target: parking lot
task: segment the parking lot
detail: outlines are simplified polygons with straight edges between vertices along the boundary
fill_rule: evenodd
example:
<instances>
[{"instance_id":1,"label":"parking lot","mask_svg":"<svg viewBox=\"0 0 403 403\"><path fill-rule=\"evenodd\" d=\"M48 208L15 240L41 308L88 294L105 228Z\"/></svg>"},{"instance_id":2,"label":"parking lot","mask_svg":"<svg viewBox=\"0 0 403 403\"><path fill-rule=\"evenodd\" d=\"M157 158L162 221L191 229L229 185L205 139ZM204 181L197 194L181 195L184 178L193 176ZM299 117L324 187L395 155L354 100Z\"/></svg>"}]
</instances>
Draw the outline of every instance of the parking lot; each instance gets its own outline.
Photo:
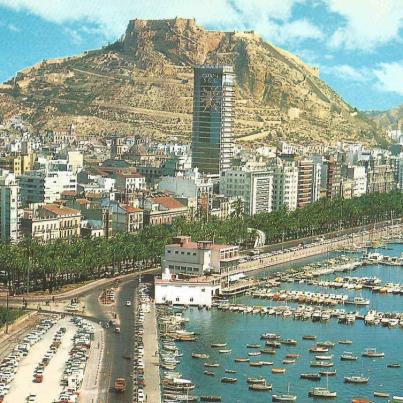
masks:
<instances>
[{"instance_id":1,"label":"parking lot","mask_svg":"<svg viewBox=\"0 0 403 403\"><path fill-rule=\"evenodd\" d=\"M76 330L75 326L70 322L68 317L57 322L51 329L47 331L37 343L33 345L29 351L27 356L21 359L14 379L11 383L10 390L4 401L7 402L25 402L29 394L36 395L36 400L31 399L38 403L48 403L56 400L63 388L60 384L66 362L69 356L69 352L72 346L72 338ZM34 376L34 372L38 364L44 357L52 343L53 338L60 327L65 327L67 332L62 336L60 346L50 360L43 372L43 382L33 382Z\"/></svg>"}]
</instances>

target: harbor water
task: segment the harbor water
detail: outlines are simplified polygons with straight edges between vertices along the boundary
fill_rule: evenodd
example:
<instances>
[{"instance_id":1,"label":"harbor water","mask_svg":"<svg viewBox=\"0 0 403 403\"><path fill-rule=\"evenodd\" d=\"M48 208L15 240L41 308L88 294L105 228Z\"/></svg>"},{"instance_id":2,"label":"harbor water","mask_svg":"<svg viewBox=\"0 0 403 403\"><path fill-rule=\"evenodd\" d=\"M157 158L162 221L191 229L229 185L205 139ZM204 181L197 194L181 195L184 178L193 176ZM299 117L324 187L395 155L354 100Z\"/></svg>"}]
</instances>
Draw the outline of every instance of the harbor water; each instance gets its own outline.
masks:
<instances>
[{"instance_id":1,"label":"harbor water","mask_svg":"<svg viewBox=\"0 0 403 403\"><path fill-rule=\"evenodd\" d=\"M196 342L177 344L183 355L177 369L184 378L192 380L197 386L193 395L220 395L223 402L270 402L272 393L286 393L289 385L290 393L297 395L297 402L309 402L308 391L314 387L327 387L332 391L337 391L337 402L351 402L352 398L360 396L376 401L373 395L374 391L389 392L390 396L403 394L403 368L387 368L388 364L397 362L403 366L403 329L399 326L392 328L377 326L366 326L363 320L358 320L352 325L339 324L334 318L327 322L302 321L293 319L266 315L256 315L212 309L208 310L193 308L184 310L183 315L190 320L185 328L199 334ZM337 306L348 311L358 311L364 313L370 309L385 312L403 312L403 296L397 295L373 293L366 289L359 290L333 289L296 283L282 283L281 289L302 290L325 293L348 294L352 299L356 296L370 299L370 305L361 307L351 306ZM261 344L264 349L264 341L259 338L264 333L276 333L284 339L291 338L298 342L296 346L281 345L274 355L261 355L257 357L249 357L251 361L273 361L273 366L251 367L248 362L240 363L233 362L236 357L247 357L249 352L258 351L246 347L247 344ZM331 280L340 276L370 277L376 276L384 283L403 283L403 268L399 266L388 266L380 264L361 267L350 273L333 273L320 278ZM326 354L333 354L334 368L310 368L310 361L315 360L315 355L307 350L319 341L330 341L337 343ZM273 387L273 392L262 392L250 391L246 381L248 377L264 377ZM285 305L284 301L278 302L245 296L230 300L231 303L261 306ZM317 373L321 370L335 370L338 374L316 382L299 378L301 373ZM403 251L403 244L391 244L385 249L379 249L380 253L390 256L399 256ZM352 384L344 383L344 376L362 375L370 378L368 384ZM384 358L365 358L360 355L368 348L375 348L379 352L385 352ZM218 349L211 348L211 343L227 343L226 349L231 349L231 353L220 354ZM345 350L358 356L358 361L341 361L340 356ZM283 364L283 359L290 353L300 355L294 364ZM221 377L235 377L239 380L234 384L220 383ZM191 355L196 352L209 354L209 358L205 360L194 359ZM286 368L286 374L271 374L271 368ZM220 364L218 368L204 368L205 361ZM305 335L317 335L316 341L301 339ZM351 345L338 344L338 340L348 339L352 341ZM215 376L207 376L203 373L206 369L214 371ZM238 373L225 373L225 369L236 370ZM289 307L296 307L297 303L288 303ZM320 261L324 256L309 261ZM274 267L271 272L280 269ZM306 261L298 264L306 265Z\"/></svg>"}]
</instances>

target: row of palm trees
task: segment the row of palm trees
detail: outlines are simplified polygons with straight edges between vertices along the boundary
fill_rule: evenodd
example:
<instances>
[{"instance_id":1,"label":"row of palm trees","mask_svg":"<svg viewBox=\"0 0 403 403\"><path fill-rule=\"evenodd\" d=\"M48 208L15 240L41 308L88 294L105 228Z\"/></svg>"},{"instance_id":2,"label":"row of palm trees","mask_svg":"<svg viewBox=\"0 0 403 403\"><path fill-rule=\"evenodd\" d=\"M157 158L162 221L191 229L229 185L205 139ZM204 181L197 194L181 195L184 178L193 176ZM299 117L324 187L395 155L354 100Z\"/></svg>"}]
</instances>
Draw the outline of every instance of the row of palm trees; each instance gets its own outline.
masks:
<instances>
[{"instance_id":1,"label":"row of palm trees","mask_svg":"<svg viewBox=\"0 0 403 403\"><path fill-rule=\"evenodd\" d=\"M270 244L313 235L317 235L343 228L352 227L403 216L403 193L394 192L386 194L373 193L349 200L335 199L323 199L302 209L288 211L284 208L278 211L269 213L260 213L252 217L235 215L227 220L212 219L199 221L176 220L172 225L163 225L148 227L136 234L119 234L111 238L78 238L67 241L59 240L46 244L42 244L31 238L26 238L18 244L0 244L0 267L1 279L9 288L11 293L21 293L39 290L53 292L66 284L76 283L114 275L151 266L159 261L166 245L177 235L189 235L195 240L213 240L217 243L230 243L248 247L253 246L256 231L250 229L259 229L266 233L266 242Z\"/></svg>"}]
</instances>

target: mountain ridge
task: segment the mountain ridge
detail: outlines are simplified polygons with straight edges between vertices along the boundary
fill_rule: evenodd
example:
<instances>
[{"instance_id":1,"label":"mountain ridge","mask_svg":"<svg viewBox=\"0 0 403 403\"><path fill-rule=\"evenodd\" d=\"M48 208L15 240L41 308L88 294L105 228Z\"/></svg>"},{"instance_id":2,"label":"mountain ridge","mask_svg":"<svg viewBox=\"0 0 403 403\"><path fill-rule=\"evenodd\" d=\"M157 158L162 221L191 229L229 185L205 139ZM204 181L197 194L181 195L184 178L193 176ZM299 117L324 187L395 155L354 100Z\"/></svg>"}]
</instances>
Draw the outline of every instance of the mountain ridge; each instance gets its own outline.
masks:
<instances>
[{"instance_id":1,"label":"mountain ridge","mask_svg":"<svg viewBox=\"0 0 403 403\"><path fill-rule=\"evenodd\" d=\"M275 142L281 140L304 143L324 143L345 140L372 143L385 141L384 133L364 114L347 104L338 94L319 78L319 69L306 64L294 55L265 41L253 31L243 32L208 31L197 25L194 19L177 18L164 20L131 20L122 39L101 49L85 52L81 55L45 61L22 71L13 79L0 86L0 116L8 117L14 114L23 114L36 129L45 130L74 123L78 130L86 134L103 135L115 132L125 135L135 132L156 138L190 137L191 129L193 84L192 66L196 64L233 64L236 75L236 139L241 142Z\"/></svg>"}]
</instances>

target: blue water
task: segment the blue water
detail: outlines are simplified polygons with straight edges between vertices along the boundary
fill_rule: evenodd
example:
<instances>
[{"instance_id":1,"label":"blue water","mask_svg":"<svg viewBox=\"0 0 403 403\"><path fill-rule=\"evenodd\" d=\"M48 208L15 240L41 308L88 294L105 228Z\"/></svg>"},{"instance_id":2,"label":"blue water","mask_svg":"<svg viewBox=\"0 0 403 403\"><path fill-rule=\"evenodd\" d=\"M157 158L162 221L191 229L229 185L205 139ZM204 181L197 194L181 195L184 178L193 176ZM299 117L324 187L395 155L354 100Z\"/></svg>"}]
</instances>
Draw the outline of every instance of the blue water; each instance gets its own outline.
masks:
<instances>
[{"instance_id":1,"label":"blue water","mask_svg":"<svg viewBox=\"0 0 403 403\"><path fill-rule=\"evenodd\" d=\"M265 377L268 383L273 385L273 393L285 393L290 382L290 392L298 396L298 402L307 402L314 401L307 396L310 389L317 386L326 386L326 379L316 382L300 379L300 372L318 372L320 368L310 368L309 363L315 356L307 350L316 342L302 340L303 335L312 334L317 336L317 341L348 339L353 341L352 345L337 345L326 354L334 354L334 367L337 371L337 376L328 378L329 388L338 392L337 402L350 402L353 397L361 396L373 399L373 391L381 391L388 392L392 395L403 395L403 368L390 369L385 366L392 362L398 362L403 366L403 328L390 329L378 326L365 326L363 321L358 321L353 325L340 325L333 319L327 323L322 323L264 316L225 312L214 309L209 311L189 308L183 314L190 319L187 328L201 334L195 343L177 343L183 355L178 369L185 379L192 379L197 386L194 395L221 395L224 402L271 402L271 392L249 392L246 377ZM259 339L263 332L278 333L284 338L295 338L298 342L297 346L282 346L275 355L261 355L250 360L274 361L274 367L288 368L285 375L276 375L271 373L271 366L250 367L248 363L234 363L234 357L247 357L247 353L254 350L245 348L247 343L265 343ZM349 292L343 289L338 290L286 283L281 288L316 290L326 293L361 295L371 299L371 306L360 310L372 308L383 311L403 311L403 296L373 294L366 290ZM377 276L385 282L403 282L403 268L379 265L363 267L351 273L352 276ZM210 354L209 362L220 362L220 368L204 368L204 361L191 358L191 352L201 352ZM344 384L343 379L345 375L369 375L369 383L365 385ZM385 353L385 357L378 359L361 358L361 354L367 347L374 347ZM265 300L255 299L246 296L237 298L237 303L243 303L268 306L275 303ZM232 354L219 354L217 350L211 348L209 344L227 342ZM356 362L341 362L339 356L345 351L351 351L360 357ZM296 353L301 354L294 365L281 364L287 353ZM386 255L399 255L403 250L403 245L393 244L390 250L379 250ZM237 384L224 384L220 382L221 376L238 377ZM216 376L212 377L202 374L205 369L216 372ZM226 374L223 369L236 369L238 374ZM351 305L347 310L356 310ZM314 261L322 259L317 257Z\"/></svg>"}]
</instances>

